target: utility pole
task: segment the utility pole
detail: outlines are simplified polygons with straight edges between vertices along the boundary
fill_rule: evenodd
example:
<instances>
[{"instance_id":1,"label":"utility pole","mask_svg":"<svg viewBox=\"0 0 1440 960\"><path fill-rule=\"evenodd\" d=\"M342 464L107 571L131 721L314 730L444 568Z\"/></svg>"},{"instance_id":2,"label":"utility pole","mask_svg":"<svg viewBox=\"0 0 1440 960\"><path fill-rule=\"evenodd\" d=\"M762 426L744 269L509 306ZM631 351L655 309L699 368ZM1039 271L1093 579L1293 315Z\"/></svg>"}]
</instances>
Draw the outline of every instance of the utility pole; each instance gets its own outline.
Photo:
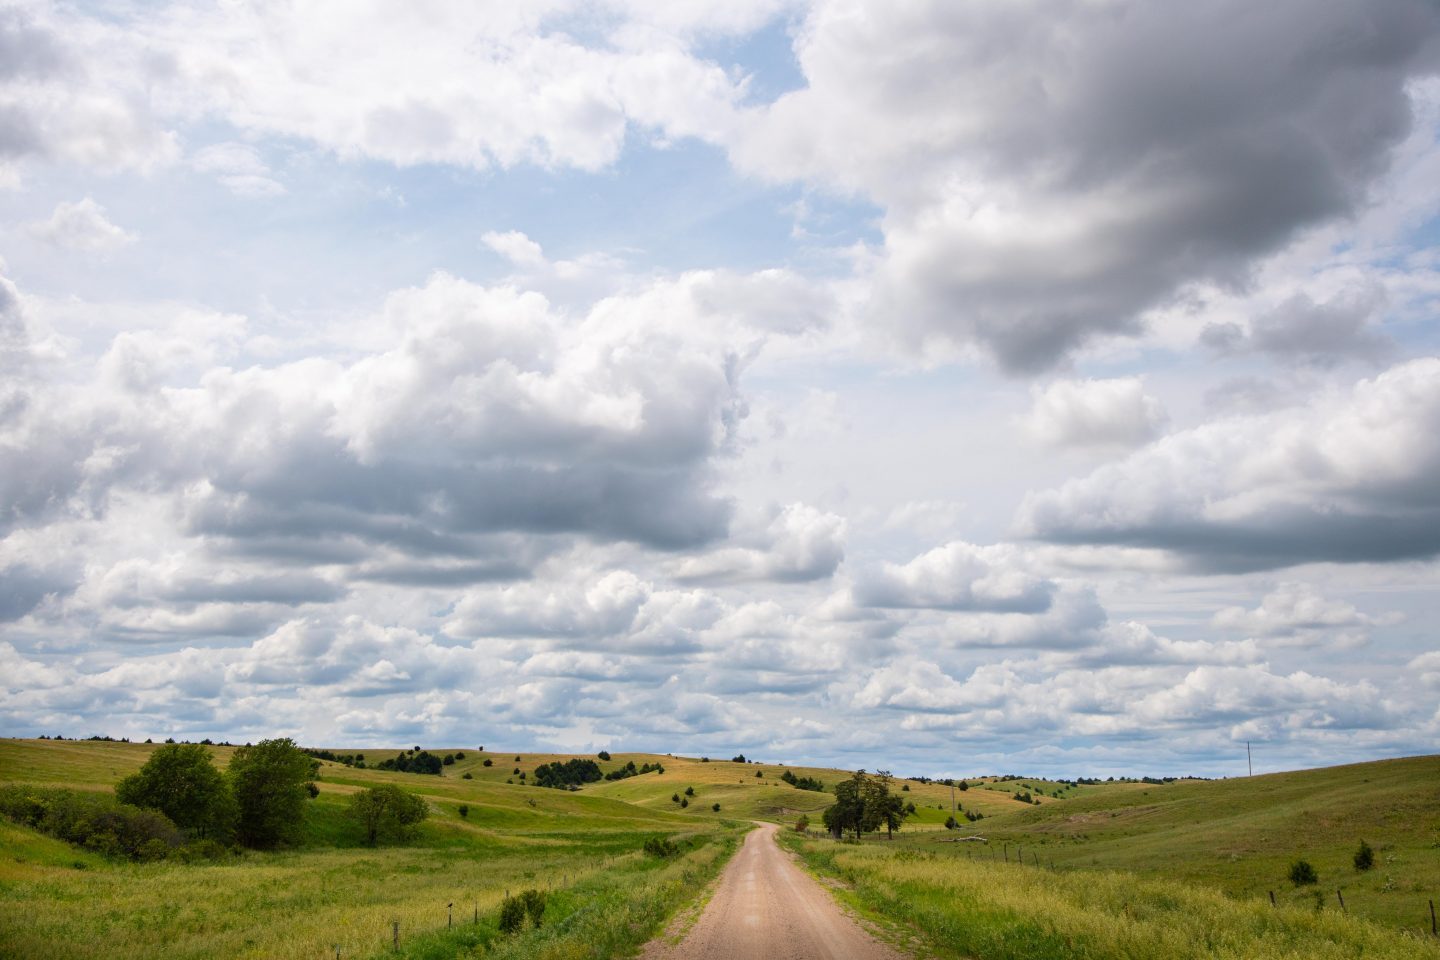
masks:
<instances>
[{"instance_id":1,"label":"utility pole","mask_svg":"<svg viewBox=\"0 0 1440 960\"><path fill-rule=\"evenodd\" d=\"M1247 745L1247 765L1250 776L1253 776L1253 763L1251 751L1250 741L1247 740L1246 747Z\"/></svg>"},{"instance_id":2,"label":"utility pole","mask_svg":"<svg viewBox=\"0 0 1440 960\"><path fill-rule=\"evenodd\" d=\"M950 787L952 795L952 818L956 811L955 804L955 788L954 783L952 778L950 783Z\"/></svg>"}]
</instances>

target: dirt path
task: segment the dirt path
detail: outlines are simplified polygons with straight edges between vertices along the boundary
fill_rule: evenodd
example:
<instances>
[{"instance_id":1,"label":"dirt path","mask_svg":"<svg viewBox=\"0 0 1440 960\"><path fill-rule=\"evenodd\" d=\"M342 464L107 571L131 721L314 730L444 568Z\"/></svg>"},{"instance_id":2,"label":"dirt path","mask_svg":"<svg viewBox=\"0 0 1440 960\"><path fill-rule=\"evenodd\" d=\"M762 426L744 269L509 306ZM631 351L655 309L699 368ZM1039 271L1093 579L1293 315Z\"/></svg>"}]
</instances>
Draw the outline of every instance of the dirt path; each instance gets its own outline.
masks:
<instances>
[{"instance_id":1,"label":"dirt path","mask_svg":"<svg viewBox=\"0 0 1440 960\"><path fill-rule=\"evenodd\" d=\"M901 960L902 955L876 940L844 913L822 886L797 866L776 844L777 825L765 824L747 835L741 848L726 867L714 896L684 940L674 947L658 939L649 943L641 954L641 960L738 960L763 957L769 960Z\"/></svg>"}]
</instances>

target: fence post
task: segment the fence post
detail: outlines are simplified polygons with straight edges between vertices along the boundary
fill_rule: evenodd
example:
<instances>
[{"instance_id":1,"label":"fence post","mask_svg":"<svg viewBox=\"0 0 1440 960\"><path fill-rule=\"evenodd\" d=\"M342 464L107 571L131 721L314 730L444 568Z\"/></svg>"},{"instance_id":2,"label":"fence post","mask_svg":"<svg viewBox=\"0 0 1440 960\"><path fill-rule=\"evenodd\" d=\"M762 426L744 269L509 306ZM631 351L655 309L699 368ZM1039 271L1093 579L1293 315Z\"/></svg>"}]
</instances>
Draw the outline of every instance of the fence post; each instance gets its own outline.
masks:
<instances>
[{"instance_id":1,"label":"fence post","mask_svg":"<svg viewBox=\"0 0 1440 960\"><path fill-rule=\"evenodd\" d=\"M474 905L474 923L478 925L478 898Z\"/></svg>"},{"instance_id":2,"label":"fence post","mask_svg":"<svg viewBox=\"0 0 1440 960\"><path fill-rule=\"evenodd\" d=\"M1440 933L1437 933L1437 927L1436 914L1434 902L1432 898L1429 902L1429 906L1431 918L1432 934L1434 936L1440 936Z\"/></svg>"},{"instance_id":3,"label":"fence post","mask_svg":"<svg viewBox=\"0 0 1440 960\"><path fill-rule=\"evenodd\" d=\"M447 929L453 928L453 902L447 903Z\"/></svg>"},{"instance_id":4,"label":"fence post","mask_svg":"<svg viewBox=\"0 0 1440 960\"><path fill-rule=\"evenodd\" d=\"M398 953L398 943L399 919L392 919L392 950Z\"/></svg>"},{"instance_id":5,"label":"fence post","mask_svg":"<svg viewBox=\"0 0 1440 960\"><path fill-rule=\"evenodd\" d=\"M1337 898L1342 911L1348 913L1345 904L1342 891L1337 888Z\"/></svg>"},{"instance_id":6,"label":"fence post","mask_svg":"<svg viewBox=\"0 0 1440 960\"><path fill-rule=\"evenodd\" d=\"M1269 893L1269 897L1272 907L1277 906L1275 895L1272 889Z\"/></svg>"},{"instance_id":7,"label":"fence post","mask_svg":"<svg viewBox=\"0 0 1440 960\"><path fill-rule=\"evenodd\" d=\"M1004 845L1004 855L1005 861L1008 865L1008 843Z\"/></svg>"}]
</instances>

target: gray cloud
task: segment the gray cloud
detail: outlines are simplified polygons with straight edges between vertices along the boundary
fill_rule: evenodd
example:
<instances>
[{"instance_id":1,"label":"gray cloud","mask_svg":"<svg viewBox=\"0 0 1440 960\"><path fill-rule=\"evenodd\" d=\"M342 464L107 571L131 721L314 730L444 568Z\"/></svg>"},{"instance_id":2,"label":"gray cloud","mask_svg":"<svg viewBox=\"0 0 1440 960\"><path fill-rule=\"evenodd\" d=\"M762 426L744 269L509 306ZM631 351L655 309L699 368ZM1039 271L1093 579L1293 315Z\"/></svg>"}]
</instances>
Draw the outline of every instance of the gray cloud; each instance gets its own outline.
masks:
<instances>
[{"instance_id":1,"label":"gray cloud","mask_svg":"<svg viewBox=\"0 0 1440 960\"><path fill-rule=\"evenodd\" d=\"M1317 303L1305 294L1297 294L1271 311L1256 318L1248 332L1238 324L1232 322L1208 324L1201 332L1201 343L1225 354L1253 352L1266 354L1288 362L1327 367L1348 359L1378 362L1394 354L1396 346L1392 340L1374 328L1370 321L1385 304L1384 291L1376 286L1345 292L1323 303Z\"/></svg>"},{"instance_id":2,"label":"gray cloud","mask_svg":"<svg viewBox=\"0 0 1440 960\"><path fill-rule=\"evenodd\" d=\"M1049 491L1028 495L1017 514L1017 529L1025 535L1057 543L1129 545L1174 551L1201 568L1240 571L1269 569L1309 562L1381 562L1424 558L1440 553L1440 488L1434 482L1440 463L1440 360L1429 358L1402 364L1357 385L1348 397L1271 415L1225 420L1168 437L1122 460Z\"/></svg>"},{"instance_id":3,"label":"gray cloud","mask_svg":"<svg viewBox=\"0 0 1440 960\"><path fill-rule=\"evenodd\" d=\"M809 85L766 108L732 151L739 165L774 176L810 178L865 193L886 207L874 313L916 347L977 344L1011 372L1045 369L1099 335L1134 335L1144 313L1196 281L1244 286L1256 260L1281 248L1301 230L1354 211L1412 123L1407 82L1436 68L1440 12L1421 0L1346 0L1318 9L1303 0L1256 5L1239 0L1177 5L1056 3L940 4L921 7L819 3L798 38L797 53Z\"/></svg>"}]
</instances>

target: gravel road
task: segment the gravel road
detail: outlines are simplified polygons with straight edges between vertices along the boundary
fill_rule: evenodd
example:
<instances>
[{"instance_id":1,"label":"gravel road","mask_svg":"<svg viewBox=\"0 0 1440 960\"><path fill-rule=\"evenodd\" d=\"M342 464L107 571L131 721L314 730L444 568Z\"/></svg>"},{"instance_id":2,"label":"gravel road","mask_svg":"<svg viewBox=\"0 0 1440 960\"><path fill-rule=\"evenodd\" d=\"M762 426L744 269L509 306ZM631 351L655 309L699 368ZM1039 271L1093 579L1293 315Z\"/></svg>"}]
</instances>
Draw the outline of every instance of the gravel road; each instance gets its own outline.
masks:
<instances>
[{"instance_id":1,"label":"gravel road","mask_svg":"<svg viewBox=\"0 0 1440 960\"><path fill-rule=\"evenodd\" d=\"M902 955L873 938L838 906L832 897L776 845L777 825L765 824L747 835L742 846L725 869L716 892L691 930L677 946L658 939L648 944L640 956L642 960L734 960L763 957L767 960L902 960Z\"/></svg>"}]
</instances>

